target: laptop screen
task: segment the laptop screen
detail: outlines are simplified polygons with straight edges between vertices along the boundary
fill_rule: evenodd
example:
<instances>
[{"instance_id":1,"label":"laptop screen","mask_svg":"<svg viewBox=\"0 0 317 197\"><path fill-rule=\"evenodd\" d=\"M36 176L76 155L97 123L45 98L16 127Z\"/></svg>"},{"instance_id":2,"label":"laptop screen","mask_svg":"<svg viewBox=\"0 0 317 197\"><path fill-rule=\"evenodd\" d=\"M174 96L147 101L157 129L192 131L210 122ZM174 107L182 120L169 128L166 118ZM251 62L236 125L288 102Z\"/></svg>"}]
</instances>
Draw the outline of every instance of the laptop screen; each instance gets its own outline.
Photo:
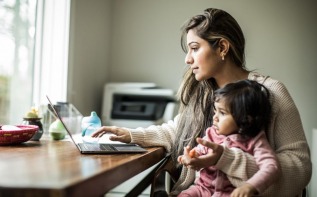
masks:
<instances>
[{"instance_id":1,"label":"laptop screen","mask_svg":"<svg viewBox=\"0 0 317 197\"><path fill-rule=\"evenodd\" d=\"M62 119L62 118L55 108L48 96L46 96L49 102L49 104L51 108L53 111L53 112L57 119L59 119L63 125L66 131L70 137L70 138L73 142L76 147L80 150L78 146L77 146L75 141L71 133L66 125Z\"/></svg>"}]
</instances>

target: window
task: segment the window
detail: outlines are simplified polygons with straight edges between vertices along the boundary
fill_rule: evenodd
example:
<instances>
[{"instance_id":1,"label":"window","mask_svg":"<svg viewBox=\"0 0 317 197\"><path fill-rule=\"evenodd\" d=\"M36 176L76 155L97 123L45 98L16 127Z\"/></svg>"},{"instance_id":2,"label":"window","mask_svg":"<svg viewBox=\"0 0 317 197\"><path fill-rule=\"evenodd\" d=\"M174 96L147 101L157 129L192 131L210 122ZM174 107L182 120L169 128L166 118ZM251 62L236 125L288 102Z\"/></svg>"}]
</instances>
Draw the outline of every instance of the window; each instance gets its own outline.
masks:
<instances>
[{"instance_id":1,"label":"window","mask_svg":"<svg viewBox=\"0 0 317 197\"><path fill-rule=\"evenodd\" d=\"M25 113L32 107L40 107L40 105L46 104L45 95L49 95L55 100L61 101L66 100L67 76L68 46L69 19L70 7L70 0L0 0L0 52L1 56L0 61L0 124L20 124Z\"/></svg>"},{"instance_id":2,"label":"window","mask_svg":"<svg viewBox=\"0 0 317 197\"><path fill-rule=\"evenodd\" d=\"M0 60L0 119L1 123L17 122L15 115L17 114L21 114L21 110L26 110L25 106L29 106L32 102L33 67L33 63L35 35L35 20L36 6L35 1L24 1L2 0L0 9L0 54L2 54Z\"/></svg>"}]
</instances>

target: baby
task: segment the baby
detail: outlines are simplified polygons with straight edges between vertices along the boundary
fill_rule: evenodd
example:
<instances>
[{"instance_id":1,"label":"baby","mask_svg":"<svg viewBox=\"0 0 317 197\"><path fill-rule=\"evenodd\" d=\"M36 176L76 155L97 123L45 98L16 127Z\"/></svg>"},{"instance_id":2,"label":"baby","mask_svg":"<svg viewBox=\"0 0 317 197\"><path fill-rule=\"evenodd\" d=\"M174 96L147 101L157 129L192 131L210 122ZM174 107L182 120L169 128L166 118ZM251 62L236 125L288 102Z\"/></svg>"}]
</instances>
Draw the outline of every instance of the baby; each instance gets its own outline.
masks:
<instances>
[{"instance_id":1,"label":"baby","mask_svg":"<svg viewBox=\"0 0 317 197\"><path fill-rule=\"evenodd\" d=\"M269 124L270 119L271 107L269 99L269 92L264 86L255 81L247 80L242 80L237 82L228 84L224 87L215 91L214 96L214 106L213 125L207 129L203 139L223 146L223 148L240 149L254 156L259 169L252 177L248 179L246 174L245 180L239 180L230 174L226 174L212 166L204 168L199 171L200 176L195 180L195 184L186 190L182 191L178 196L180 197L189 196L229 196L233 197L240 196L251 196L263 193L266 189L276 181L280 173L279 164L275 155L267 140L265 131ZM193 159L206 154L211 150L200 144L198 146L189 151L189 156ZM184 160L189 159L184 155L178 157L178 162L184 165ZM200 137L197 141L201 141Z\"/></svg>"}]
</instances>

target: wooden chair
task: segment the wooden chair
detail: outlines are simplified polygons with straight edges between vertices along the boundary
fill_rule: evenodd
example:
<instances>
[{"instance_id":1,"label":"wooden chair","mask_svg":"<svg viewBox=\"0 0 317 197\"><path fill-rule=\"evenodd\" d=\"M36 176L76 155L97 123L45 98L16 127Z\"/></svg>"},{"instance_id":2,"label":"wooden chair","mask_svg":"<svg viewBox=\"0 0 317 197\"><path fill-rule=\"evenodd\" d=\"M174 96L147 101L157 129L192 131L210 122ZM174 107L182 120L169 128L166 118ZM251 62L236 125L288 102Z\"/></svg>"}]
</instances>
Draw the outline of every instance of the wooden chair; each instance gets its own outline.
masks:
<instances>
[{"instance_id":1,"label":"wooden chair","mask_svg":"<svg viewBox=\"0 0 317 197\"><path fill-rule=\"evenodd\" d=\"M165 160L163 164L155 171L154 179L152 180L150 197L157 197L155 196L161 197L165 195L165 192L167 197L167 192L170 192L174 184L178 179L180 174L173 163L172 159L171 159L170 155L165 158Z\"/></svg>"},{"instance_id":2,"label":"wooden chair","mask_svg":"<svg viewBox=\"0 0 317 197\"><path fill-rule=\"evenodd\" d=\"M124 196L128 197L132 197L139 196L150 184L151 186L151 190L150 197L159 196L161 197L163 195L157 195L159 192L170 191L170 188L167 188L168 189L167 191L165 186L165 185L169 185L169 186L176 182L178 176L175 169L171 159L170 155L168 155L163 159L162 159L156 167L133 188L131 191ZM166 184L166 179L168 182L171 178L172 184ZM165 176L165 180L161 180L164 178Z\"/></svg>"}]
</instances>

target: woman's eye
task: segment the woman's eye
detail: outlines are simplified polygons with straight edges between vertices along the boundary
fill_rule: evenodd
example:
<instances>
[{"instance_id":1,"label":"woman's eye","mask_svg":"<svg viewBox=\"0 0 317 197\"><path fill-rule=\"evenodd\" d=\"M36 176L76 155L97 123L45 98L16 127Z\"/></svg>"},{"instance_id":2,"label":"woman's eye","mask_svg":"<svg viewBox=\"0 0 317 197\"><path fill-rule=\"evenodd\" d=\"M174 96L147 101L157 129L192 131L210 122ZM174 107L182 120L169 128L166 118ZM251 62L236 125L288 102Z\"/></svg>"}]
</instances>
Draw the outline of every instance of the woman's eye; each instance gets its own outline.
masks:
<instances>
[{"instance_id":1,"label":"woman's eye","mask_svg":"<svg viewBox=\"0 0 317 197\"><path fill-rule=\"evenodd\" d=\"M191 49L195 52L197 52L198 48L193 48Z\"/></svg>"}]
</instances>

